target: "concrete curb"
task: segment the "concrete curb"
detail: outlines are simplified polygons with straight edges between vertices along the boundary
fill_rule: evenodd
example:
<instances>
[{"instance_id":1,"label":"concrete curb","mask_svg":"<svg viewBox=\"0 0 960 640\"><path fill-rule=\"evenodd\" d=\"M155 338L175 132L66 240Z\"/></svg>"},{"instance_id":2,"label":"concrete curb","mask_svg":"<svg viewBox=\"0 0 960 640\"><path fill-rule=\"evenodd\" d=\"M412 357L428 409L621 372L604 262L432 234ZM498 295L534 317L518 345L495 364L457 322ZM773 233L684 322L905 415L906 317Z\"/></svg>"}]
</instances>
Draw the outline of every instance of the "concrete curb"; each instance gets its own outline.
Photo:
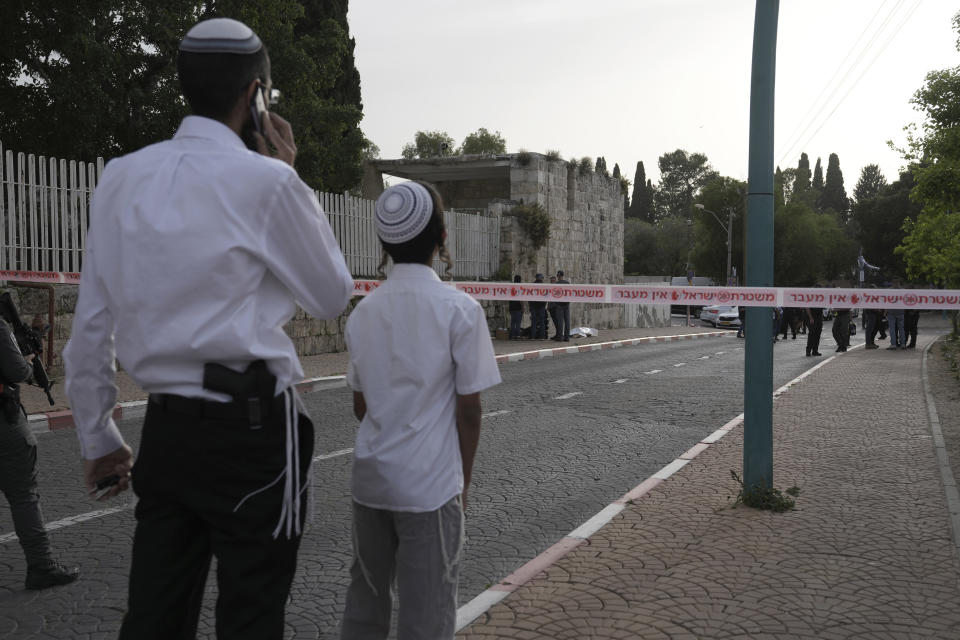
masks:
<instances>
[{"instance_id":1,"label":"concrete curb","mask_svg":"<svg viewBox=\"0 0 960 640\"><path fill-rule=\"evenodd\" d=\"M498 364L523 360L534 360L564 354L571 354L637 345L647 343L695 339L706 337L719 337L729 334L725 331L715 331L690 334L636 338L616 341L597 343L498 355L496 359ZM56 412L33 414L28 416L29 427L35 434L74 428L73 413L68 410ZM300 394L345 387L345 375L311 378L294 385ZM114 420L142 417L146 412L146 399L119 403L113 410Z\"/></svg>"},{"instance_id":2,"label":"concrete curb","mask_svg":"<svg viewBox=\"0 0 960 640\"><path fill-rule=\"evenodd\" d=\"M923 388L928 410L928 420L932 436L934 449L941 477L947 504L957 567L960 568L960 492L953 474L945 444L929 381L927 363L929 352L937 340L935 339L928 344L924 350L921 367Z\"/></svg>"},{"instance_id":3,"label":"concrete curb","mask_svg":"<svg viewBox=\"0 0 960 640\"><path fill-rule=\"evenodd\" d=\"M682 334L666 336L654 336L580 345L567 346L497 355L496 360L498 364L526 360L533 360L556 356L625 347L643 344L684 340L719 337L729 335L729 331L713 331L688 334Z\"/></svg>"}]
</instances>

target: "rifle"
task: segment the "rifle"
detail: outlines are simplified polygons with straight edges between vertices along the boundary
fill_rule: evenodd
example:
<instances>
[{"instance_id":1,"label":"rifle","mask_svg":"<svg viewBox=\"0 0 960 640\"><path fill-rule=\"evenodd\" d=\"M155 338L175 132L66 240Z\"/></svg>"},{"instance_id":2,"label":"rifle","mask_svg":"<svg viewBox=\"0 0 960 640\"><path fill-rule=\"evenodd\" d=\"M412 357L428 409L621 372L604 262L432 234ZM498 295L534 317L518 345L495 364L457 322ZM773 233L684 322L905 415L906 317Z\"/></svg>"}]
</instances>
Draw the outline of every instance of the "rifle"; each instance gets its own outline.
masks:
<instances>
[{"instance_id":1,"label":"rifle","mask_svg":"<svg viewBox=\"0 0 960 640\"><path fill-rule=\"evenodd\" d=\"M43 346L42 340L43 336L41 332L25 324L21 319L9 292L0 293L0 315L11 327L20 350L22 354L34 354L32 365L33 373L27 383L40 388L44 391L51 406L55 404L51 391L53 384L46 372L42 362Z\"/></svg>"}]
</instances>

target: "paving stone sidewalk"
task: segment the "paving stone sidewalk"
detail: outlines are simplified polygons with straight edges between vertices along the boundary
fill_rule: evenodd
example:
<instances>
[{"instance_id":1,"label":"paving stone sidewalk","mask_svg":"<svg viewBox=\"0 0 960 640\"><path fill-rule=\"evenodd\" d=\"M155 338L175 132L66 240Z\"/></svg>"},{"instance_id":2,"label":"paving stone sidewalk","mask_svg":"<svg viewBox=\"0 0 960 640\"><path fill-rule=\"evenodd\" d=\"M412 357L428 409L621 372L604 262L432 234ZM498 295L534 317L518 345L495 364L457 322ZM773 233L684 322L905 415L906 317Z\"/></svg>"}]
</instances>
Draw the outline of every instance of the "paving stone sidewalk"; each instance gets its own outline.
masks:
<instances>
[{"instance_id":1,"label":"paving stone sidewalk","mask_svg":"<svg viewBox=\"0 0 960 640\"><path fill-rule=\"evenodd\" d=\"M738 489L729 472L742 469L742 426L736 429L627 508L615 519L524 586L519 587L457 636L469 640L504 638L531 640L598 638L871 638L960 638L960 568L951 535L949 515L932 442L921 375L922 350L932 337L922 336L915 351L852 350L820 368L774 402L775 487L801 487L795 510L779 514L732 506Z\"/></svg>"},{"instance_id":2,"label":"paving stone sidewalk","mask_svg":"<svg viewBox=\"0 0 960 640\"><path fill-rule=\"evenodd\" d=\"M587 338L572 338L570 342L555 342L551 340L493 340L495 351L498 355L533 350L554 348L560 346L572 346L645 337L712 332L717 330L707 326L695 327L675 326L671 327L599 330L599 336ZM55 405L51 406L41 390L27 385L22 386L22 401L28 414L32 415L66 411L70 408L65 396L62 381L57 381L53 390ZM345 374L349 355L345 352L307 356L300 359L307 379ZM124 371L119 371L117 376L118 402L129 402L146 399L147 394L134 383Z\"/></svg>"}]
</instances>

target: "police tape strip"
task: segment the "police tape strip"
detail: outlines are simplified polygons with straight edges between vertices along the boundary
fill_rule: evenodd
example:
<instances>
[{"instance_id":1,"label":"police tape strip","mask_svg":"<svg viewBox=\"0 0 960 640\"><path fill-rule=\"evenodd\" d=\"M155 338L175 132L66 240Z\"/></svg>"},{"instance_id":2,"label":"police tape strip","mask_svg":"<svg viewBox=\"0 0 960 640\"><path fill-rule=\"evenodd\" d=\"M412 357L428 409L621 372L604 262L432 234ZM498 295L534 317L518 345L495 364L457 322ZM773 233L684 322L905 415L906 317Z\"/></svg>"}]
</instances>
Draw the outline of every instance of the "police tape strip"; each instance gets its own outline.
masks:
<instances>
[{"instance_id":1,"label":"police tape strip","mask_svg":"<svg viewBox=\"0 0 960 640\"><path fill-rule=\"evenodd\" d=\"M453 286L479 300L505 301L509 300L600 303L611 304L660 304L706 306L711 305L726 305L756 307L804 307L901 309L960 310L960 290L920 289L851 289L829 288L662 286L636 285L566 285L531 283L453 282ZM16 271L0 271L0 280L57 284L80 284L80 273ZM381 280L354 280L355 295L367 295L380 286Z\"/></svg>"},{"instance_id":2,"label":"police tape strip","mask_svg":"<svg viewBox=\"0 0 960 640\"><path fill-rule=\"evenodd\" d=\"M753 307L799 307L909 309L960 309L960 290L911 289L913 290L762 287L729 287L618 285L570 285L514 283L452 282L453 286L479 300L506 300L626 304L656 304L704 306L713 305L735 305ZM374 280L355 280L355 295L366 295L378 288L382 281Z\"/></svg>"}]
</instances>

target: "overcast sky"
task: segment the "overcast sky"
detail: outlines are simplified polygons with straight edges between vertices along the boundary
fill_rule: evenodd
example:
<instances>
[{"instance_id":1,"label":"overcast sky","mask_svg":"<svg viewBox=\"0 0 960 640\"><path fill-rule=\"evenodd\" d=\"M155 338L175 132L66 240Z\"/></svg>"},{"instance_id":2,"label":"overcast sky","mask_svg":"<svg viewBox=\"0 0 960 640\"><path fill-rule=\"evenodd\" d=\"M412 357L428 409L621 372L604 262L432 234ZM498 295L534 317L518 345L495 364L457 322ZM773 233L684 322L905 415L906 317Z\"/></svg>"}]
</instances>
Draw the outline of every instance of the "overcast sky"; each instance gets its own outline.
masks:
<instances>
[{"instance_id":1,"label":"overcast sky","mask_svg":"<svg viewBox=\"0 0 960 640\"><path fill-rule=\"evenodd\" d=\"M747 179L750 77L755 0L592 0L352 0L348 15L362 84L365 134L380 147L382 158L396 158L418 130L446 130L458 143L479 127L502 132L509 152L558 150L564 158L604 156L611 171L616 162L631 180L637 161L643 161L649 178L658 181L657 158L677 148L705 153L716 170L739 179ZM864 164L877 163L892 182L903 162L885 141L903 142L903 126L919 117L908 102L929 71L960 65L950 20L960 6L946 0L781 0L777 53L775 162L783 167L796 166L801 150L826 165L829 153L838 153L848 193L852 192Z\"/></svg>"}]
</instances>

